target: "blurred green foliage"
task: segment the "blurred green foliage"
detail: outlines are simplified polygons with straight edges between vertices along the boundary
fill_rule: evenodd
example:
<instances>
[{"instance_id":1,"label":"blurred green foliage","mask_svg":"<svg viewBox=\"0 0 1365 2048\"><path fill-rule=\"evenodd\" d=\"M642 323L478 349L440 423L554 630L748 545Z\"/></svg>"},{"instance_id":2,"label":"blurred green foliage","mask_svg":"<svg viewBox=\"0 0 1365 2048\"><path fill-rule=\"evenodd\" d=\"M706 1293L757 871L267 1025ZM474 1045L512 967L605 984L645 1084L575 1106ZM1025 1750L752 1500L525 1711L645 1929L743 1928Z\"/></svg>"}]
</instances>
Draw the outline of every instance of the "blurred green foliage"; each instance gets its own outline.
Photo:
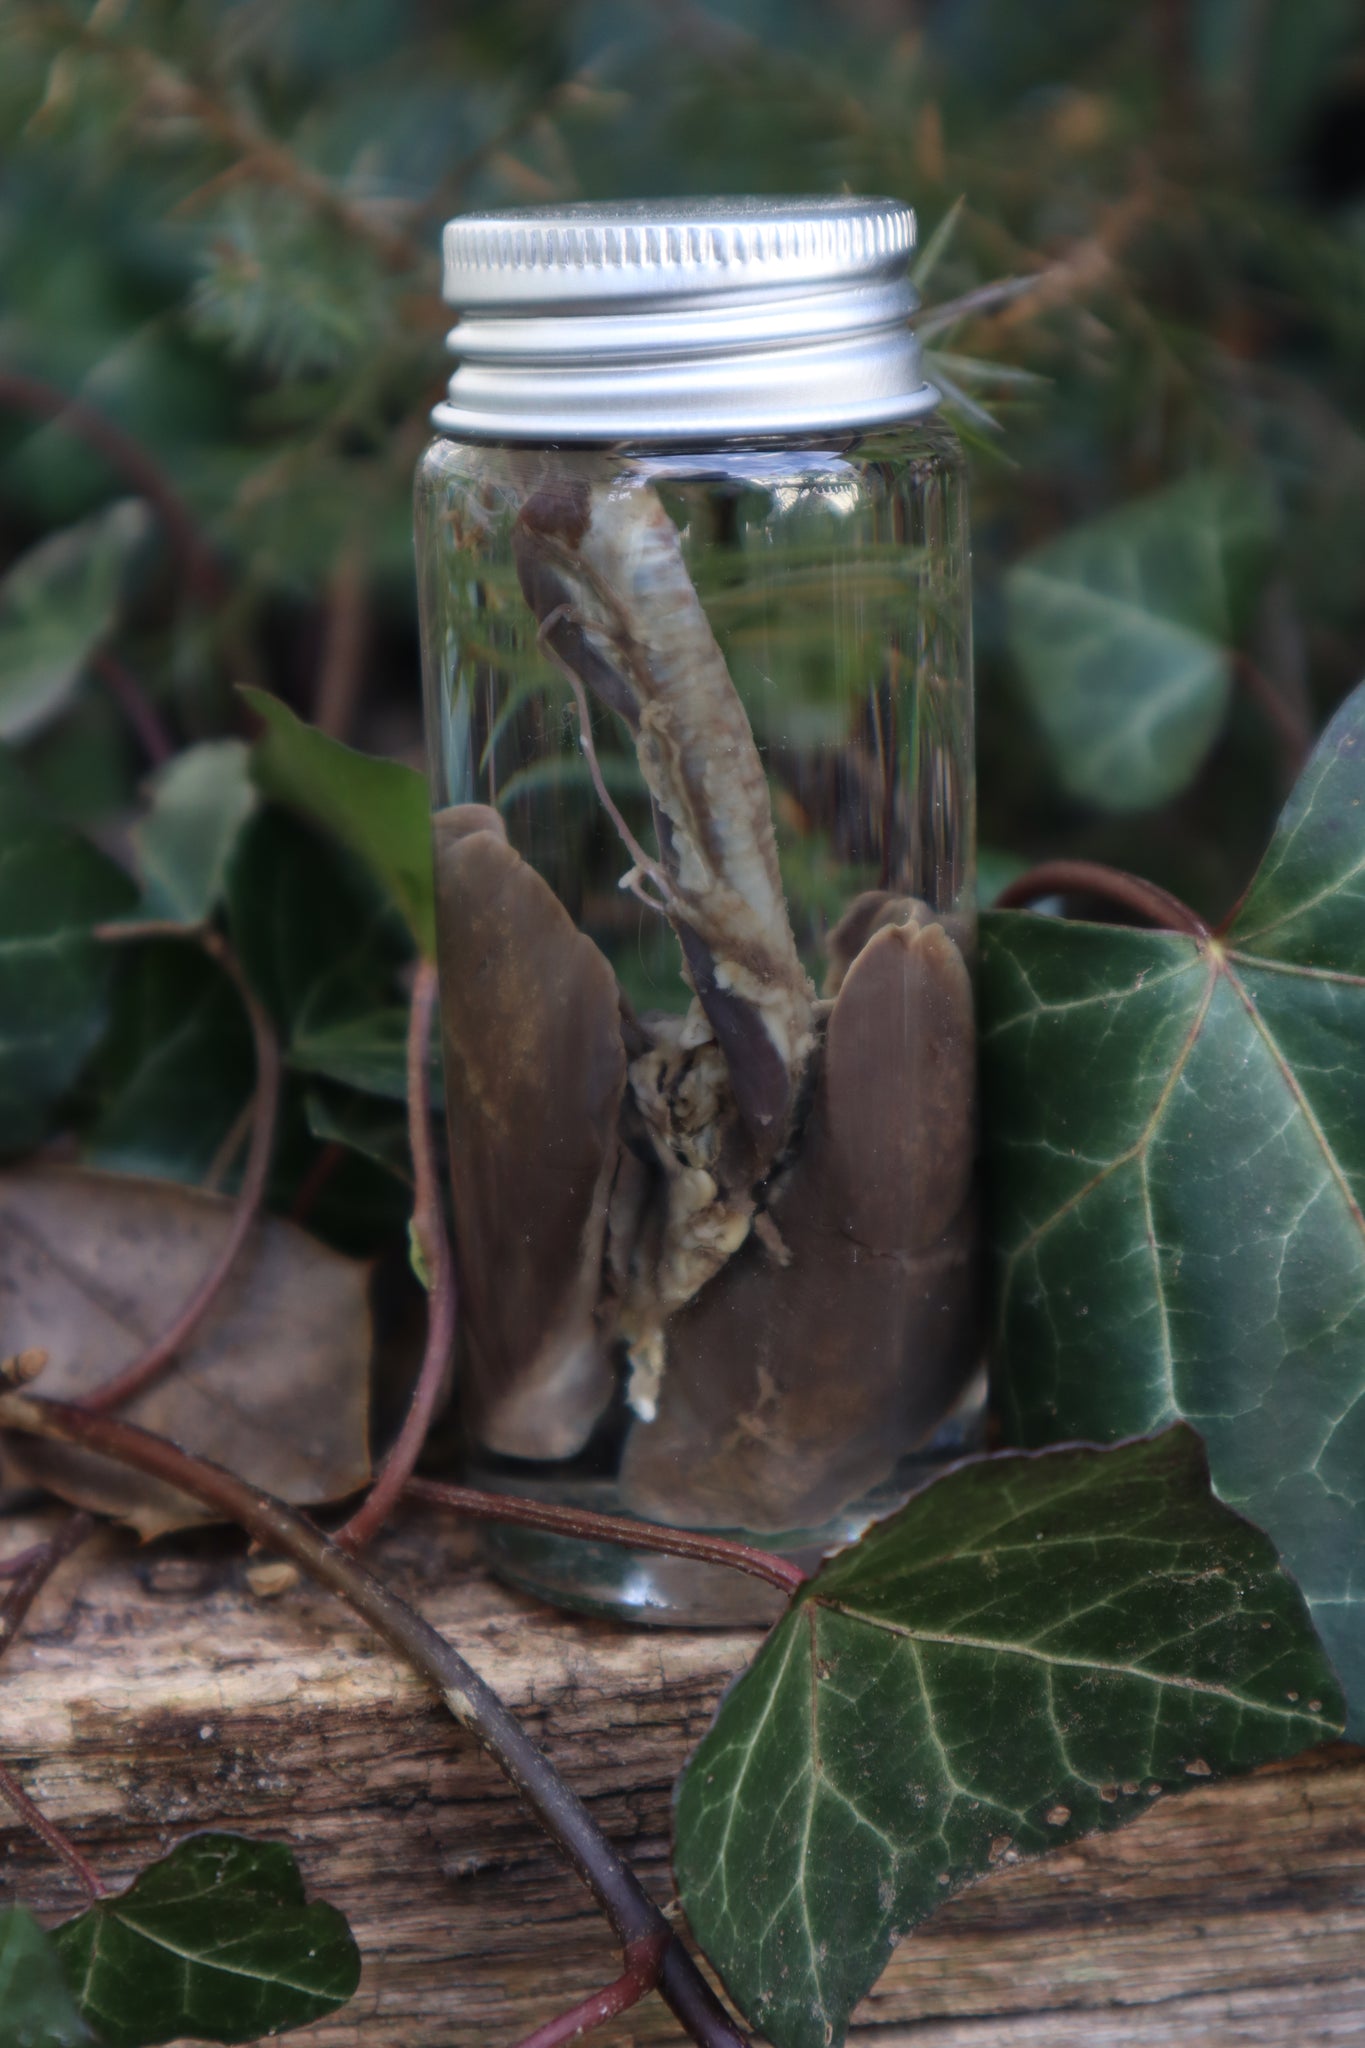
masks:
<instances>
[{"instance_id":1,"label":"blurred green foliage","mask_svg":"<svg viewBox=\"0 0 1365 2048\"><path fill-rule=\"evenodd\" d=\"M230 753L138 794L167 753L255 730L238 682L265 686L325 731L414 766L421 757L409 480L447 370L437 252L442 218L482 203L693 191L849 189L906 196L920 209L926 344L973 461L982 841L992 875L1042 855L1088 856L1137 869L1220 913L1249 869L1314 731L1365 665L1365 26L1348 0L856 0L473 0L454 10L403 0L0 0L0 712L8 753L48 830L76 830L125 863L197 810L195 774L226 763L221 840L182 883L196 900L223 880L231 825L249 804ZM103 1156L158 1155L124 1134L130 1091L162 1055L148 1040L176 974L203 980L205 1030L240 1035L211 970L126 953L109 991L88 976L83 1044L107 1004L112 1033L74 1098L97 1109ZM336 1004L297 1031L374 1034L393 1060L393 966L363 1005ZM314 1088L296 1113L295 1182L337 1122ZM309 914L263 885L261 915L302 933ZM212 1156L232 1115L226 1098L187 1154ZM42 1087L73 1086L74 1028ZM248 929L229 887L234 936L247 956L267 943ZM971 303L984 286L1028 276L1030 290ZM342 1085L315 1047L297 1065ZM395 884L421 941L423 911Z\"/></svg>"}]
</instances>

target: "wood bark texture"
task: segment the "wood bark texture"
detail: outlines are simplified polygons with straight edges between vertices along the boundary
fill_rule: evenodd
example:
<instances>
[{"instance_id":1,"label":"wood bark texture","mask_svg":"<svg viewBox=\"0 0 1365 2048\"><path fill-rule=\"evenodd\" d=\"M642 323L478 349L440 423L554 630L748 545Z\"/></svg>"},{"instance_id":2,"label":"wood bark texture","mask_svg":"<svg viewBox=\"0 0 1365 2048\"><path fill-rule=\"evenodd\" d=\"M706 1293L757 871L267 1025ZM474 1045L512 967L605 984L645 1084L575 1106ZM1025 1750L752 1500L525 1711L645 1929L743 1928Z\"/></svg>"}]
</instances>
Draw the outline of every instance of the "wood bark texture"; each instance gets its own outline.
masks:
<instances>
[{"instance_id":1,"label":"wood bark texture","mask_svg":"<svg viewBox=\"0 0 1365 2048\"><path fill-rule=\"evenodd\" d=\"M304 1586L267 1601L251 1593L239 1548L208 1534L142 1549L113 1537L72 1560L52 1582L0 1669L0 1754L114 1888L183 1835L208 1826L290 1841L313 1891L347 1912L366 1960L360 1992L347 2010L292 2037L308 2048L505 2048L620 1970L607 1929L487 1759L428 1694L336 1603ZM903 1943L856 2019L855 2048L1308 2048L1365 2041L1365 1751L1338 1746L1295 1764L1163 1799L1128 1829L995 1874ZM562 1616L497 1586L474 1565L469 1535L424 1515L385 1540L375 1560L512 1704L661 1901L668 1901L670 1788L724 1686L754 1652L755 1633L646 1632ZM0 1812L0 1900L60 1918L81 1907L70 1875ZM653 1998L592 2037L603 2048L679 2042L677 2023ZM34 1539L42 1525L8 1524L5 1554Z\"/></svg>"}]
</instances>

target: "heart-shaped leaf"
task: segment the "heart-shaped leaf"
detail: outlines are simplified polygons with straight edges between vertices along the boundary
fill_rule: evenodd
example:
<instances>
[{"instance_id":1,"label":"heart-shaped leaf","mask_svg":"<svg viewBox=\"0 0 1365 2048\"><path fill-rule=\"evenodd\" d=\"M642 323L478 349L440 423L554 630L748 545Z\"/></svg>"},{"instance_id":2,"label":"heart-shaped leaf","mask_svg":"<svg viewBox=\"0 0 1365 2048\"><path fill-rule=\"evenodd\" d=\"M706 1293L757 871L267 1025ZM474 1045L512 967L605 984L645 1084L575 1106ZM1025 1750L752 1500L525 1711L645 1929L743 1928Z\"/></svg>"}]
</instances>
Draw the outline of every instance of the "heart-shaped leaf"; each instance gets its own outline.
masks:
<instances>
[{"instance_id":1,"label":"heart-shaped leaf","mask_svg":"<svg viewBox=\"0 0 1365 2048\"><path fill-rule=\"evenodd\" d=\"M407 766L357 752L298 719L283 703L260 689L244 688L243 694L266 725L253 753L253 774L265 795L300 810L327 828L363 858L386 885L399 906L423 955L435 956L435 928L429 802L426 780Z\"/></svg>"},{"instance_id":2,"label":"heart-shaped leaf","mask_svg":"<svg viewBox=\"0 0 1365 2048\"><path fill-rule=\"evenodd\" d=\"M1001 1402L1017 1442L1118 1437L1185 1417L1204 1435L1216 1491L1268 1531L1299 1581L1352 1702L1351 1733L1365 1737L1365 1483L1365 686L1348 700L1321 741L1281 819L1263 866L1223 936L1212 941L1001 912L985 919L982 985L984 1125L992 1155L1001 1279Z\"/></svg>"},{"instance_id":3,"label":"heart-shaped leaf","mask_svg":"<svg viewBox=\"0 0 1365 2048\"><path fill-rule=\"evenodd\" d=\"M368 1475L369 1378L373 1340L366 1263L341 1256L282 1218L259 1221L209 1312L186 1341L173 1372L127 1404L129 1418L221 1463L285 1499L309 1503L342 1497L360 1487ZM39 1347L49 1354L42 1387L58 1398L79 1399L127 1363L165 1328L214 1261L232 1221L231 1202L174 1184L51 1166L0 1174L0 1293L5 1351ZM204 1518L182 1496L86 1453L59 1446L9 1443L4 1455L70 1500L123 1516L146 1536Z\"/></svg>"},{"instance_id":4,"label":"heart-shaped leaf","mask_svg":"<svg viewBox=\"0 0 1365 2048\"><path fill-rule=\"evenodd\" d=\"M325 1903L307 1903L299 1869L287 1847L224 1834L192 1836L142 1874L125 1893L100 1901L52 1936L85 2015L96 2024L109 2048L144 2048L181 2038L240 2044L297 2027L336 2011L353 1995L359 1979L360 1959L343 1914Z\"/></svg>"},{"instance_id":5,"label":"heart-shaped leaf","mask_svg":"<svg viewBox=\"0 0 1365 2048\"><path fill-rule=\"evenodd\" d=\"M93 2048L94 2038L74 2002L53 1941L23 1909L0 1910L0 2043L3 2048Z\"/></svg>"},{"instance_id":6,"label":"heart-shaped leaf","mask_svg":"<svg viewBox=\"0 0 1365 2048\"><path fill-rule=\"evenodd\" d=\"M388 1100L405 1101L407 1090L406 1049L408 1018L406 1011L395 1005L301 1035L292 1044L288 1061L293 1068ZM431 1078L439 1082L439 1066Z\"/></svg>"},{"instance_id":7,"label":"heart-shaped leaf","mask_svg":"<svg viewBox=\"0 0 1365 2048\"><path fill-rule=\"evenodd\" d=\"M19 557L0 581L0 740L19 740L38 730L64 708L76 690L90 656L115 622L121 575L130 554L148 530L147 513L139 501L126 499L97 515L46 538Z\"/></svg>"},{"instance_id":8,"label":"heart-shaped leaf","mask_svg":"<svg viewBox=\"0 0 1365 2048\"><path fill-rule=\"evenodd\" d=\"M288 1047L373 1013L378 1005L399 1002L399 972L411 960L412 946L406 924L371 867L333 836L280 808L270 807L251 821L232 858L226 887L229 924L234 946L255 990L269 1008Z\"/></svg>"},{"instance_id":9,"label":"heart-shaped leaf","mask_svg":"<svg viewBox=\"0 0 1365 2048\"><path fill-rule=\"evenodd\" d=\"M1108 810L1126 811L1160 803L1186 786L1221 727L1232 683L1228 643L1247 566L1264 548L1268 522L1264 503L1241 479L1213 475L1193 478L1064 534L1023 559L1007 577L1010 642L1028 699L1049 742L1060 778L1068 791Z\"/></svg>"},{"instance_id":10,"label":"heart-shaped leaf","mask_svg":"<svg viewBox=\"0 0 1365 2048\"><path fill-rule=\"evenodd\" d=\"M242 741L229 739L200 743L172 759L150 779L151 810L133 831L145 891L139 915L196 925L204 921L216 905L224 887L228 862L240 833L256 805L257 796L249 774L249 751Z\"/></svg>"},{"instance_id":11,"label":"heart-shaped leaf","mask_svg":"<svg viewBox=\"0 0 1365 2048\"><path fill-rule=\"evenodd\" d=\"M1263 1535L1211 1499L1198 1439L1180 1429L1108 1452L1084 1448L976 1461L952 1470L811 1579L728 1696L687 1769L678 1800L675 1870L690 1926L744 2012L778 2048L828 2048L843 2041L853 2007L879 1976L897 1937L990 1867L1132 1819L1158 1793L1294 1752L1340 1729L1339 1695L1298 1593Z\"/></svg>"},{"instance_id":12,"label":"heart-shaped leaf","mask_svg":"<svg viewBox=\"0 0 1365 2048\"><path fill-rule=\"evenodd\" d=\"M0 752L0 1018L0 1152L21 1149L42 1137L48 1106L68 1088L104 1026L110 965L108 950L93 937L92 926L127 909L136 893L121 872L79 836L49 821L35 804L10 756Z\"/></svg>"}]
</instances>

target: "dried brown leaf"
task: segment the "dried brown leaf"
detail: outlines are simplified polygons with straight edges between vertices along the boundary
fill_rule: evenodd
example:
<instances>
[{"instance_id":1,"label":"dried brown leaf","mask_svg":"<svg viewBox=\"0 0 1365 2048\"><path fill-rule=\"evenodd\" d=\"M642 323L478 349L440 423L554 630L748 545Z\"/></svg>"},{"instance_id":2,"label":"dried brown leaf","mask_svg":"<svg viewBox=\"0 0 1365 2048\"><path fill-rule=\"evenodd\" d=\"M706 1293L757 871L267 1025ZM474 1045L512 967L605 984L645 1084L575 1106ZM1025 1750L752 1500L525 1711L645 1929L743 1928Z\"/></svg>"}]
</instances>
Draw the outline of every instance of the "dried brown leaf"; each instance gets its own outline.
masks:
<instances>
[{"instance_id":1,"label":"dried brown leaf","mask_svg":"<svg viewBox=\"0 0 1365 2048\"><path fill-rule=\"evenodd\" d=\"M346 1496L369 1476L368 1417L372 1332L365 1265L328 1249L292 1223L268 1217L256 1225L225 1286L168 1376L126 1406L126 1417L218 1462L288 1501L312 1503ZM43 1394L71 1400L89 1393L129 1361L167 1324L212 1262L231 1225L233 1203L177 1184L47 1165L0 1174L0 1343L7 1353L40 1347L50 1355L41 1377ZM121 1517L147 1537L205 1519L185 1498L87 1455L55 1446L6 1447L5 1464L83 1506Z\"/></svg>"}]
</instances>

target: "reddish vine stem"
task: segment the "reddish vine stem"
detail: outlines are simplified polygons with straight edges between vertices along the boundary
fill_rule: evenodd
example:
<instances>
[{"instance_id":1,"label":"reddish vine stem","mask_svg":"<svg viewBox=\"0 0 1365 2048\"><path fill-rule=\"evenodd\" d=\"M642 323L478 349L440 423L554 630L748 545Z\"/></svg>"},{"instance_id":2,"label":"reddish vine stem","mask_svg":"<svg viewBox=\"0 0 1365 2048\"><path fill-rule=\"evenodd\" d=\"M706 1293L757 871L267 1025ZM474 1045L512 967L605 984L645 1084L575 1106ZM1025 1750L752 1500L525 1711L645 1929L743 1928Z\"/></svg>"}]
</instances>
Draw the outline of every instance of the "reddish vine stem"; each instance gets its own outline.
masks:
<instances>
[{"instance_id":1,"label":"reddish vine stem","mask_svg":"<svg viewBox=\"0 0 1365 2048\"><path fill-rule=\"evenodd\" d=\"M1212 937L1209 928L1196 912L1178 898L1148 880L1101 864L1078 860L1057 860L1043 863L1008 884L995 899L996 908L1024 908L1050 896L1094 896L1119 904L1156 928L1181 931L1205 943Z\"/></svg>"},{"instance_id":2,"label":"reddish vine stem","mask_svg":"<svg viewBox=\"0 0 1365 2048\"><path fill-rule=\"evenodd\" d=\"M442 1207L441 1190L431 1132L429 1069L431 1031L438 989L435 963L423 960L417 968L412 993L407 1044L407 1089L409 1136L414 1172L413 1234L428 1277L426 1344L417 1383L406 1417L371 1491L333 1540L355 1555L373 1539L395 1506L417 1463L441 1393L454 1345L457 1299L453 1260Z\"/></svg>"},{"instance_id":3,"label":"reddish vine stem","mask_svg":"<svg viewBox=\"0 0 1365 2048\"><path fill-rule=\"evenodd\" d=\"M257 1075L250 1147L229 1230L219 1254L170 1325L148 1348L86 1397L85 1406L103 1413L126 1403L161 1378L218 1297L257 1218L264 1199L273 1153L281 1084L282 1061L278 1039L270 1016L253 992L231 946L210 927L188 928L171 923L149 921L98 927L99 937L118 941L159 937L194 938L231 979L246 1011L255 1045Z\"/></svg>"},{"instance_id":4,"label":"reddish vine stem","mask_svg":"<svg viewBox=\"0 0 1365 2048\"><path fill-rule=\"evenodd\" d=\"M477 1519L505 1522L574 1538L651 1551L731 1568L765 1581L790 1596L806 1584L807 1574L795 1563L776 1554L702 1532L658 1525L591 1511L425 1479L411 1479L404 1490L410 1498Z\"/></svg>"},{"instance_id":5,"label":"reddish vine stem","mask_svg":"<svg viewBox=\"0 0 1365 2048\"><path fill-rule=\"evenodd\" d=\"M81 1510L66 1518L48 1540L35 1546L13 1562L12 1578L0 1606L0 1657L6 1651L18 1634L29 1611L48 1580L62 1563L90 1538L97 1526L93 1517Z\"/></svg>"},{"instance_id":6,"label":"reddish vine stem","mask_svg":"<svg viewBox=\"0 0 1365 2048\"><path fill-rule=\"evenodd\" d=\"M11 1770L0 1761L0 1796L32 1832L41 1839L57 1858L69 1867L92 1902L97 1902L106 1895L104 1886L97 1873L62 1830L46 1816L24 1789Z\"/></svg>"},{"instance_id":7,"label":"reddish vine stem","mask_svg":"<svg viewBox=\"0 0 1365 2048\"><path fill-rule=\"evenodd\" d=\"M41 379L8 370L0 371L0 407L60 426L101 456L156 510L182 566L187 584L201 603L214 609L226 595L227 583L185 500L160 465L143 446L85 400Z\"/></svg>"},{"instance_id":8,"label":"reddish vine stem","mask_svg":"<svg viewBox=\"0 0 1365 2048\"><path fill-rule=\"evenodd\" d=\"M519 2044L519 2048L563 2048L634 2005L656 1986L669 1943L665 1937L647 1937L626 1947L625 1970L618 1979L536 2030Z\"/></svg>"},{"instance_id":9,"label":"reddish vine stem","mask_svg":"<svg viewBox=\"0 0 1365 2048\"><path fill-rule=\"evenodd\" d=\"M28 1571L30 1567L46 1554L47 1546L41 1543L33 1545L9 1558L0 1561L0 1579L9 1580L16 1579Z\"/></svg>"},{"instance_id":10,"label":"reddish vine stem","mask_svg":"<svg viewBox=\"0 0 1365 2048\"><path fill-rule=\"evenodd\" d=\"M527 1808L560 1848L594 1897L627 1952L649 1937L666 1941L657 1989L698 2048L749 2048L664 1918L583 1805L502 1702L458 1652L417 1612L303 1517L228 1471L184 1452L167 1440L114 1417L16 1392L0 1394L0 1428L78 1445L166 1483L236 1523L268 1550L286 1557L353 1609L407 1664L436 1689L454 1718L472 1732L497 1763Z\"/></svg>"},{"instance_id":11,"label":"reddish vine stem","mask_svg":"<svg viewBox=\"0 0 1365 2048\"><path fill-rule=\"evenodd\" d=\"M131 669L107 649L99 649L93 657L93 667L110 692L150 761L158 766L169 760L175 750L159 714Z\"/></svg>"}]
</instances>

